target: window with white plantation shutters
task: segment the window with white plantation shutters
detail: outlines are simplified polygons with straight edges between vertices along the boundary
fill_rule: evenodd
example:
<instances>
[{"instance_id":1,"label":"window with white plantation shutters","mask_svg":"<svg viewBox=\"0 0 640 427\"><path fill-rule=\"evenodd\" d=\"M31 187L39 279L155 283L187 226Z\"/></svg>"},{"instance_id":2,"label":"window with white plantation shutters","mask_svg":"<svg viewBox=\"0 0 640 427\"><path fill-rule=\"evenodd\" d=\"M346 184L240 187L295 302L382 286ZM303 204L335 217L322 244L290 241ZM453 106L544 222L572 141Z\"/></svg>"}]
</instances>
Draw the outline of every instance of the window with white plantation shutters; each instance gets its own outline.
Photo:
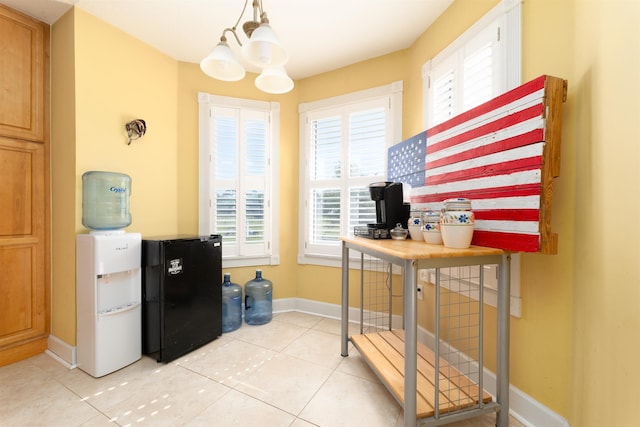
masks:
<instances>
[{"instance_id":1,"label":"window with white plantation shutters","mask_svg":"<svg viewBox=\"0 0 640 427\"><path fill-rule=\"evenodd\" d=\"M262 255L268 252L265 230L265 199L267 164L268 136L266 132L269 116L268 112L236 108L212 106L210 110L212 117L212 137L210 143L214 154L212 161L214 165L211 184L215 196L211 201L210 213L214 232L222 235L223 254L229 257Z\"/></svg>"},{"instance_id":2,"label":"window with white plantation shutters","mask_svg":"<svg viewBox=\"0 0 640 427\"><path fill-rule=\"evenodd\" d=\"M340 256L340 236L353 236L354 227L375 222L375 203L371 200L368 188L370 183L386 180L387 148L399 141L401 97L401 81L388 86L332 99L301 105L301 165L300 250L299 261L303 263L317 263L317 257L323 259L322 264L331 264L330 259L338 260Z\"/></svg>"},{"instance_id":3,"label":"window with white plantation shutters","mask_svg":"<svg viewBox=\"0 0 640 427\"><path fill-rule=\"evenodd\" d=\"M277 212L271 206L277 206L273 199L277 197L277 149L277 134L278 104L216 96L202 93L199 96L200 106L200 197L199 224L200 234L222 234L223 263L226 267L252 265L274 264L278 262L277 240L272 237L277 234Z\"/></svg>"},{"instance_id":4,"label":"window with white plantation shutters","mask_svg":"<svg viewBox=\"0 0 640 427\"><path fill-rule=\"evenodd\" d=\"M424 124L425 130L485 102L521 84L520 35L520 0L504 0L438 55L426 63L423 68L424 106Z\"/></svg>"}]
</instances>

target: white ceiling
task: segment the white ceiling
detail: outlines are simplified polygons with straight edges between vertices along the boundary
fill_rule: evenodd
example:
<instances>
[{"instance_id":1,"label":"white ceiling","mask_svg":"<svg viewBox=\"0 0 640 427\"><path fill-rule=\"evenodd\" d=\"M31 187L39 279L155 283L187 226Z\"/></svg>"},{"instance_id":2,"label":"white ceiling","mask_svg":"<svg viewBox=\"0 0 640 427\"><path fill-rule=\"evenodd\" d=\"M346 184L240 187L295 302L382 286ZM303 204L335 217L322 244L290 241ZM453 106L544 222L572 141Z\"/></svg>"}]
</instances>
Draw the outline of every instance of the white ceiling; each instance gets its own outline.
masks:
<instances>
[{"instance_id":1,"label":"white ceiling","mask_svg":"<svg viewBox=\"0 0 640 427\"><path fill-rule=\"evenodd\" d=\"M293 79L300 79L409 47L454 0L262 0L272 27L289 53L290 59L285 68ZM235 25L244 4L244 0L0 0L1 3L48 23L52 24L74 5L152 46L176 60L197 63L217 44L224 29ZM238 27L240 39L242 43L247 39L241 29L242 23L253 18L250 0ZM240 54L232 35L227 33L228 44ZM260 72L246 64L247 71Z\"/></svg>"}]
</instances>

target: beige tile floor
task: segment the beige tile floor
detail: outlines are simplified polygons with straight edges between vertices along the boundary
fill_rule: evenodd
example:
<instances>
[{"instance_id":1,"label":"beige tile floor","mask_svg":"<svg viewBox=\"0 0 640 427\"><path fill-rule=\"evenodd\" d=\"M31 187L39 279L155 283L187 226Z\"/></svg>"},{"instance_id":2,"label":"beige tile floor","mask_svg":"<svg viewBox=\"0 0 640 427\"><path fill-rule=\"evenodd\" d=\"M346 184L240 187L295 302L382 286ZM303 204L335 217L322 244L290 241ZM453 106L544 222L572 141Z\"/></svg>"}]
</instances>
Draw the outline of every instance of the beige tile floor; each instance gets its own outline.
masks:
<instances>
[{"instance_id":1,"label":"beige tile floor","mask_svg":"<svg viewBox=\"0 0 640 427\"><path fill-rule=\"evenodd\" d=\"M145 355L138 362L97 380L79 369L70 370L45 354L0 368L0 426L207 426L323 426L332 427L339 426L398 427L403 425L403 411L353 348L347 358L340 357L340 321L296 312L275 314L273 321L266 325L254 326L243 325L239 330L229 333L169 364L160 364ZM489 415L452 424L457 427L486 427L495 425L495 415ZM512 418L512 426L523 426Z\"/></svg>"}]
</instances>

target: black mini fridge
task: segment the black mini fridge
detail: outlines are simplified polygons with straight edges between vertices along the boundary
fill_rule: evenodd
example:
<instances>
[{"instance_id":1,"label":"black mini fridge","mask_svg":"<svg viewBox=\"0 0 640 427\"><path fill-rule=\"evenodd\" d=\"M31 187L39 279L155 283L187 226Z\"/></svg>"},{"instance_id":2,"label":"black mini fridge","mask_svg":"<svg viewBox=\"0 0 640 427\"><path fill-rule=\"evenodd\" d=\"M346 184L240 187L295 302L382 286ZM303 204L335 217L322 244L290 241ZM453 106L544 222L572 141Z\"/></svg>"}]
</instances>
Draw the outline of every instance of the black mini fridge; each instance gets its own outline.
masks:
<instances>
[{"instance_id":1,"label":"black mini fridge","mask_svg":"<svg viewBox=\"0 0 640 427\"><path fill-rule=\"evenodd\" d=\"M158 362L169 362L219 337L222 333L222 252L220 235L208 236L170 236L142 238L142 352L157 359Z\"/></svg>"}]
</instances>

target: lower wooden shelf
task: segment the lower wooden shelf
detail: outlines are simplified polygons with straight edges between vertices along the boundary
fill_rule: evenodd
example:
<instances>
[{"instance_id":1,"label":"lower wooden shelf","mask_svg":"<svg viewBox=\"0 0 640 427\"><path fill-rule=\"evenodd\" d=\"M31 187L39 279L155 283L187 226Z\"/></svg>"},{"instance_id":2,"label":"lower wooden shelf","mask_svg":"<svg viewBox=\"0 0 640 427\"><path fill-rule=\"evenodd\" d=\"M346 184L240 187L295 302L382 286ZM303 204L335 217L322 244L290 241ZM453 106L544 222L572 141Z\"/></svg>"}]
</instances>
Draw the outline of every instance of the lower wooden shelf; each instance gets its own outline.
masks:
<instances>
[{"instance_id":1,"label":"lower wooden shelf","mask_svg":"<svg viewBox=\"0 0 640 427\"><path fill-rule=\"evenodd\" d=\"M351 341L372 368L396 396L400 402L404 405L404 330L393 330L352 336ZM439 394L438 405L440 415L476 406L479 404L480 394L479 385L444 360L440 357ZM417 393L416 406L417 418L427 418L435 415L435 354L423 344L418 343L417 374ZM482 390L482 401L487 404L492 400L491 396Z\"/></svg>"}]
</instances>

